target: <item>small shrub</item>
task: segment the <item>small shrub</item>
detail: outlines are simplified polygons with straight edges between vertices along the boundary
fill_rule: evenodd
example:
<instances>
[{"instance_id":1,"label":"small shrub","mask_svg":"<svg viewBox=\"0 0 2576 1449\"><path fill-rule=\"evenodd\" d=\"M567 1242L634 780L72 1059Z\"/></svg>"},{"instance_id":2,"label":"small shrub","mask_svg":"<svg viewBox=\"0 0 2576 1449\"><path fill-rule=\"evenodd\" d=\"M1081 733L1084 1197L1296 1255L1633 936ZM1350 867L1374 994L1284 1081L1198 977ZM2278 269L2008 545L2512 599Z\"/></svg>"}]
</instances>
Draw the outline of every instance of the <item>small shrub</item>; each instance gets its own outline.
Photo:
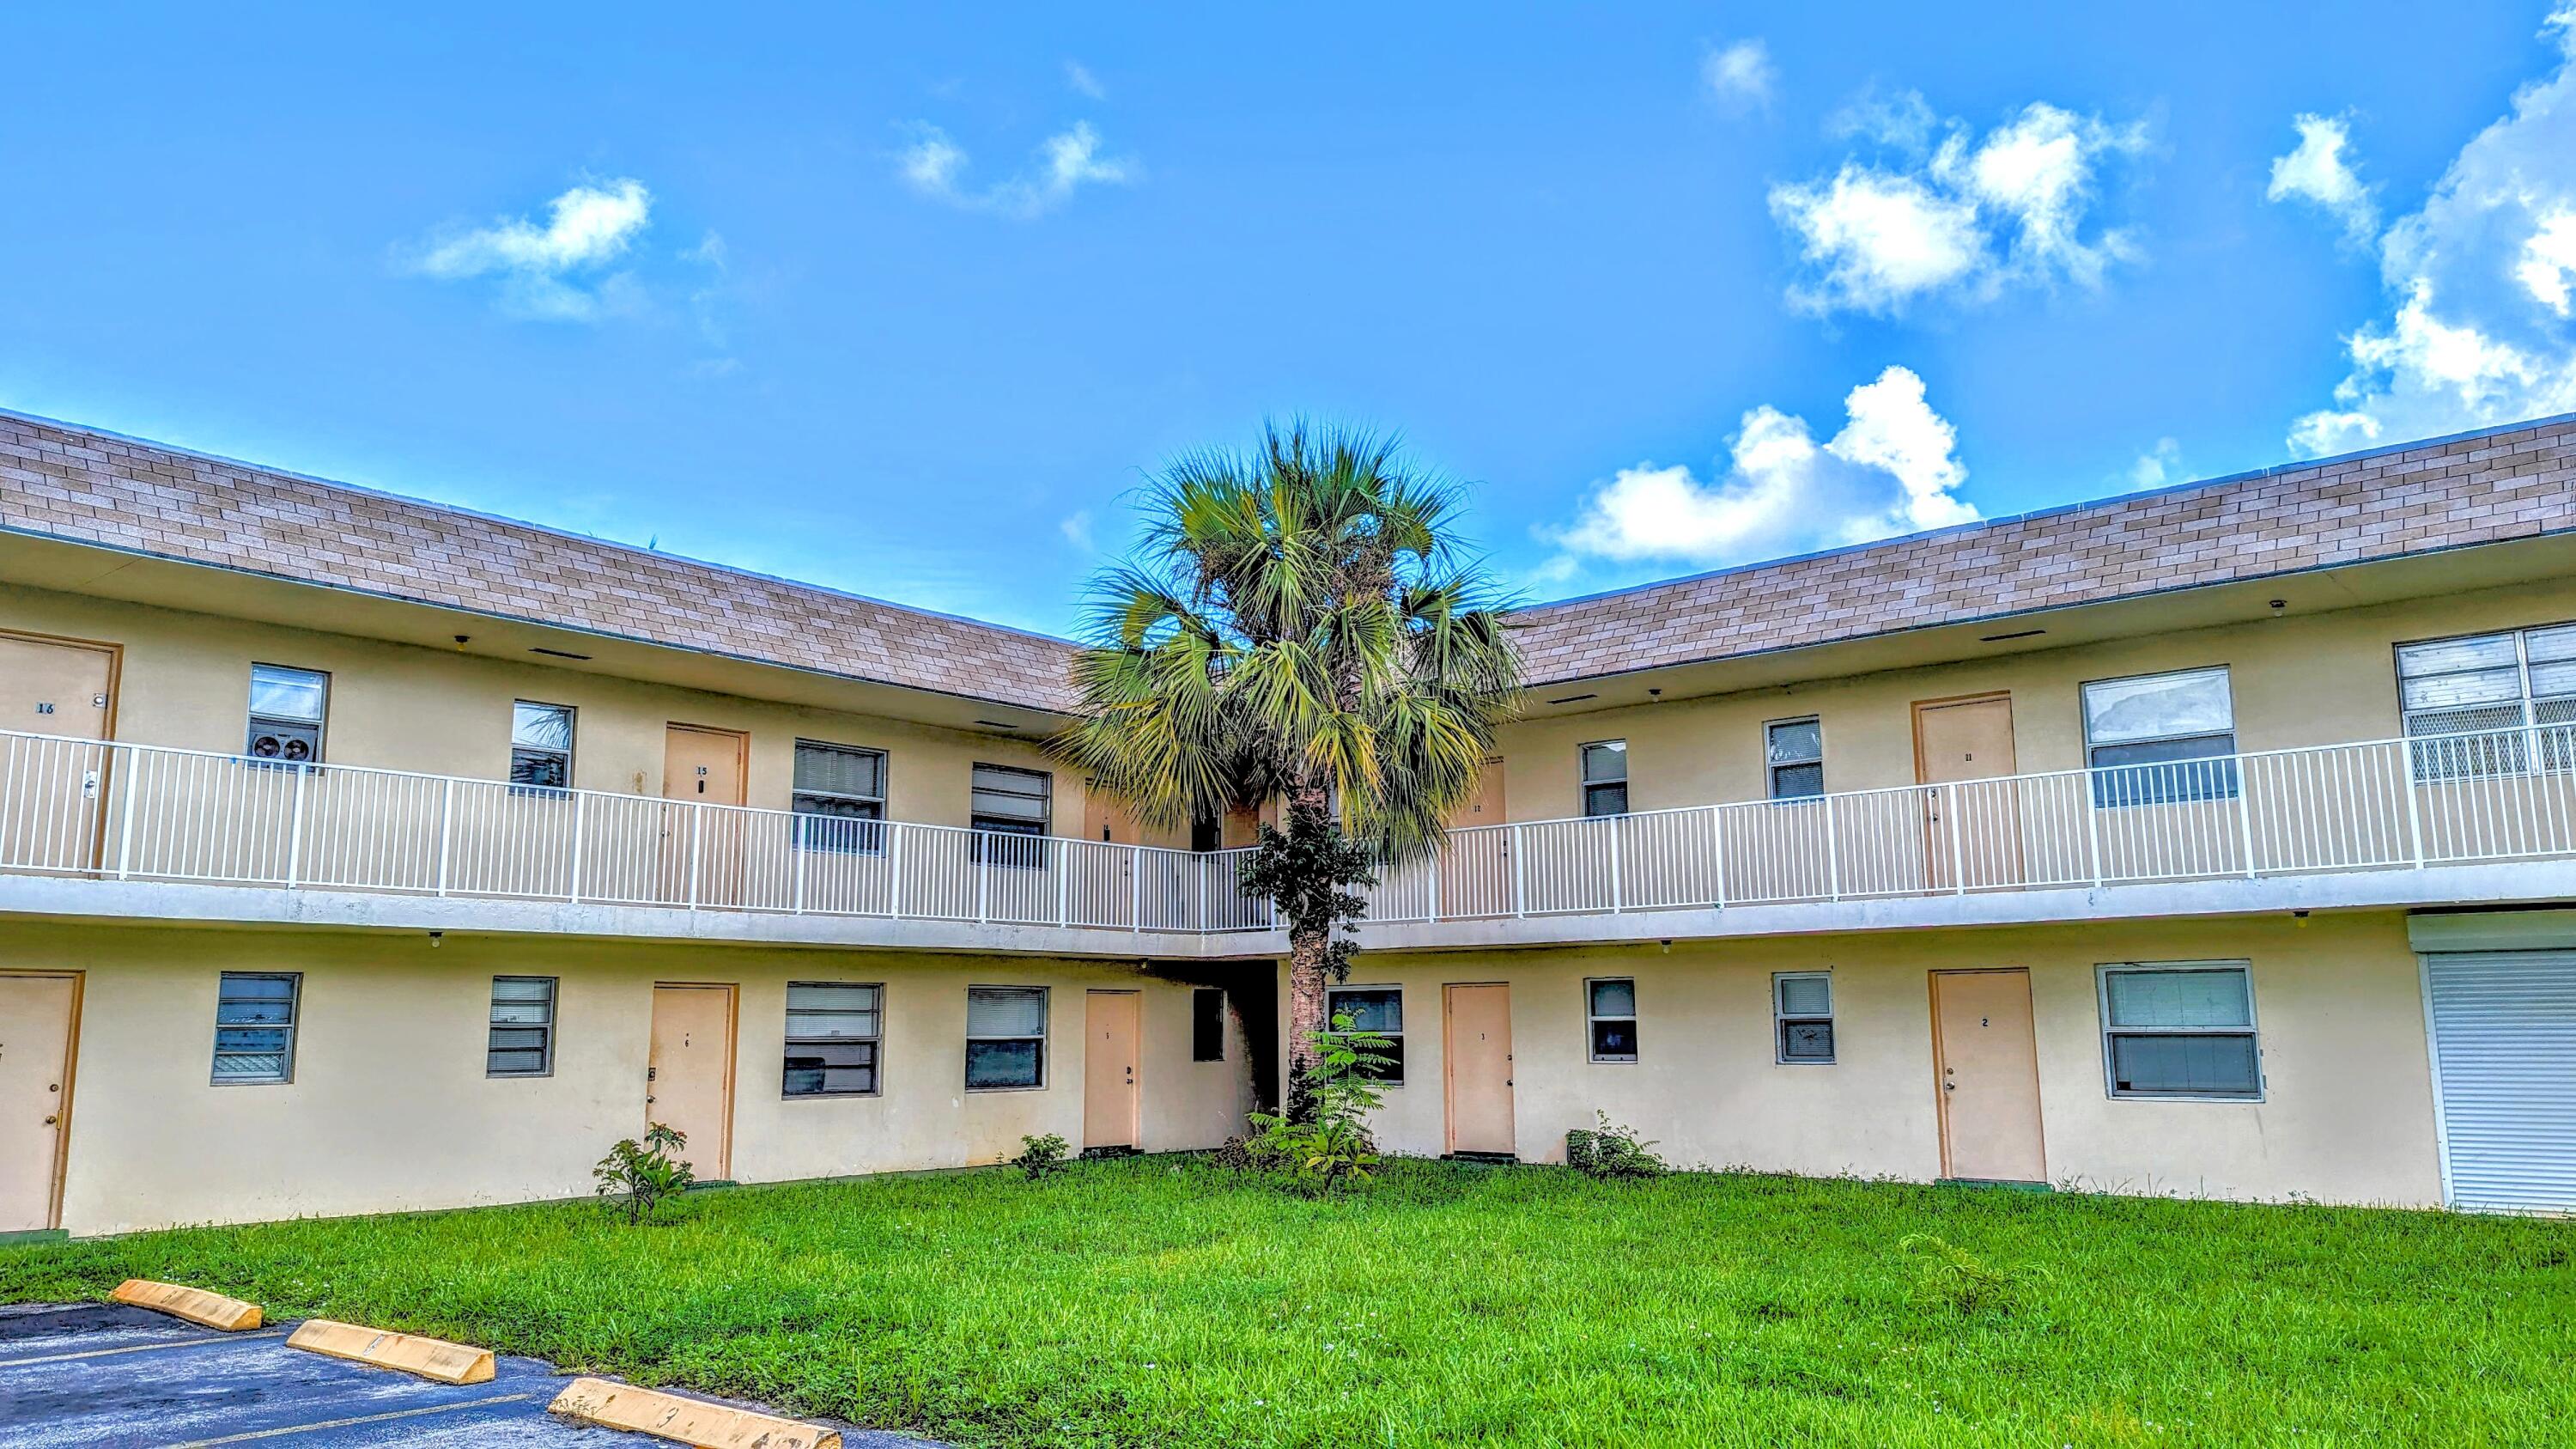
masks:
<instances>
[{"instance_id":1,"label":"small shrub","mask_svg":"<svg viewBox=\"0 0 2576 1449\"><path fill-rule=\"evenodd\" d=\"M1248 1140L1240 1135L1226 1137L1222 1144L1206 1154L1206 1161L1217 1169L1238 1173L1253 1171L1264 1165L1257 1160Z\"/></svg>"},{"instance_id":2,"label":"small shrub","mask_svg":"<svg viewBox=\"0 0 2576 1449\"><path fill-rule=\"evenodd\" d=\"M630 1138L618 1141L594 1169L597 1195L609 1210L622 1211L631 1226L654 1218L663 1202L696 1182L691 1165L673 1155L685 1146L685 1134L662 1124L650 1124L642 1142Z\"/></svg>"},{"instance_id":3,"label":"small shrub","mask_svg":"<svg viewBox=\"0 0 2576 1449\"><path fill-rule=\"evenodd\" d=\"M1921 1259L1913 1300L1918 1306L1964 1314L1987 1312L2008 1314L2018 1307L2027 1288L2049 1277L2044 1269L2033 1267L2016 1270L1992 1268L1936 1235L1909 1235L1898 1242L1900 1251Z\"/></svg>"},{"instance_id":4,"label":"small shrub","mask_svg":"<svg viewBox=\"0 0 2576 1449\"><path fill-rule=\"evenodd\" d=\"M1629 1180L1657 1177L1671 1170L1651 1149L1658 1143L1643 1139L1636 1129L1613 1123L1604 1112L1596 1111L1597 1129L1577 1129L1567 1132L1568 1165L1590 1177L1606 1180Z\"/></svg>"},{"instance_id":5,"label":"small shrub","mask_svg":"<svg viewBox=\"0 0 2576 1449\"><path fill-rule=\"evenodd\" d=\"M1068 1140L1057 1134L1023 1135L1023 1149L1008 1165L1017 1166L1028 1180L1036 1180L1064 1170L1069 1150Z\"/></svg>"},{"instance_id":6,"label":"small shrub","mask_svg":"<svg viewBox=\"0 0 2576 1449\"><path fill-rule=\"evenodd\" d=\"M1392 1065L1390 1037L1357 1030L1350 1015L1336 1013L1328 1030L1313 1035L1319 1061L1301 1083L1299 1096L1312 1107L1310 1120L1293 1120L1289 1114L1254 1114L1250 1120L1256 1132L1243 1144L1248 1160L1284 1188L1314 1197L1370 1183L1381 1160L1365 1119L1384 1099L1379 1080Z\"/></svg>"}]
</instances>

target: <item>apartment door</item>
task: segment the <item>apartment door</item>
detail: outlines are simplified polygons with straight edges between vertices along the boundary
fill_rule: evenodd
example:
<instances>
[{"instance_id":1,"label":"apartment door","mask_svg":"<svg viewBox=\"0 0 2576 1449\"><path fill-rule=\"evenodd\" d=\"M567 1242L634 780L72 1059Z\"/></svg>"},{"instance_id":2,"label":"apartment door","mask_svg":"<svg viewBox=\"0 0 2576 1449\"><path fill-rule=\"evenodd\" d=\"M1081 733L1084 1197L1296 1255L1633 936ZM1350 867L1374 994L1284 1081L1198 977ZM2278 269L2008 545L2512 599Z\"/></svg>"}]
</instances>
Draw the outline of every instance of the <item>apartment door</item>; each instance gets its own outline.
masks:
<instances>
[{"instance_id":1,"label":"apartment door","mask_svg":"<svg viewBox=\"0 0 2576 1449\"><path fill-rule=\"evenodd\" d=\"M56 1226L72 1084L71 1078L80 978L71 974L0 974L0 1233Z\"/></svg>"},{"instance_id":2,"label":"apartment door","mask_svg":"<svg viewBox=\"0 0 2576 1449\"><path fill-rule=\"evenodd\" d=\"M1133 1151L1141 1145L1141 1095L1139 1079L1139 1047L1141 1032L1141 995L1135 991L1087 991L1086 996L1084 1151Z\"/></svg>"},{"instance_id":3,"label":"apartment door","mask_svg":"<svg viewBox=\"0 0 2576 1449\"><path fill-rule=\"evenodd\" d=\"M2019 884L2023 876L2019 801L2009 786L1966 788L1960 783L2014 774L2016 767L2010 694L1993 695L1916 703L1913 708L1918 782L1927 787L1923 792L1925 879L1933 889Z\"/></svg>"},{"instance_id":4,"label":"apartment door","mask_svg":"<svg viewBox=\"0 0 2576 1449\"><path fill-rule=\"evenodd\" d=\"M1509 1156L1516 1154L1509 988L1506 984L1469 984L1444 987L1444 1074L1446 1083L1447 1145L1449 1153Z\"/></svg>"},{"instance_id":5,"label":"apartment door","mask_svg":"<svg viewBox=\"0 0 2576 1449\"><path fill-rule=\"evenodd\" d=\"M1453 835L1446 841L1438 863L1438 912L1443 919L1510 914L1512 869L1509 831L1474 829L1508 823L1504 763L1500 756L1488 757L1480 765L1476 795L1448 823Z\"/></svg>"},{"instance_id":6,"label":"apartment door","mask_svg":"<svg viewBox=\"0 0 2576 1449\"><path fill-rule=\"evenodd\" d=\"M1935 1060L1944 1177L1983 1181L2044 1182L2045 1163L2031 996L2027 970L2012 969L1931 972Z\"/></svg>"},{"instance_id":7,"label":"apartment door","mask_svg":"<svg viewBox=\"0 0 2576 1449\"><path fill-rule=\"evenodd\" d=\"M666 1125L684 1134L687 1143L677 1155L688 1161L701 1181L728 1179L732 1095L736 988L732 985L658 983L654 986L645 1113L648 1124Z\"/></svg>"},{"instance_id":8,"label":"apartment door","mask_svg":"<svg viewBox=\"0 0 2576 1449\"><path fill-rule=\"evenodd\" d=\"M0 804L0 863L52 870L87 870L96 865L109 788L107 752L94 746L0 739L0 770L13 784ZM101 742L110 738L118 657L117 645L0 632L0 730Z\"/></svg>"},{"instance_id":9,"label":"apartment door","mask_svg":"<svg viewBox=\"0 0 2576 1449\"><path fill-rule=\"evenodd\" d=\"M739 812L717 810L676 810L667 812L664 835L662 900L714 905L742 904L747 818ZM739 806L745 803L748 736L739 732L673 723L666 728L665 799L696 805Z\"/></svg>"}]
</instances>

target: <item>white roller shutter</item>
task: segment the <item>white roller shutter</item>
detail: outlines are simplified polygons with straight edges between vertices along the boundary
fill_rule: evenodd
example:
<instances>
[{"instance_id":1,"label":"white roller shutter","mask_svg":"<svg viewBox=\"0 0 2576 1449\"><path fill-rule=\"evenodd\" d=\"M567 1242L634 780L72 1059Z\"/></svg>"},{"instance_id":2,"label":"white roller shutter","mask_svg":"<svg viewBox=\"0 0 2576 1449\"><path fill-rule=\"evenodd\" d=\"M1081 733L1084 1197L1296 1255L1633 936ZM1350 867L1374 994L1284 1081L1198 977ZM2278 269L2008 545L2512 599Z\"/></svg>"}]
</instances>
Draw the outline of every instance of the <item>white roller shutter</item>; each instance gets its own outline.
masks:
<instances>
[{"instance_id":1,"label":"white roller shutter","mask_svg":"<svg viewBox=\"0 0 2576 1449\"><path fill-rule=\"evenodd\" d=\"M2453 1205L2477 1209L2576 1210L2576 950L2428 953L2426 982L2448 1186Z\"/></svg>"}]
</instances>

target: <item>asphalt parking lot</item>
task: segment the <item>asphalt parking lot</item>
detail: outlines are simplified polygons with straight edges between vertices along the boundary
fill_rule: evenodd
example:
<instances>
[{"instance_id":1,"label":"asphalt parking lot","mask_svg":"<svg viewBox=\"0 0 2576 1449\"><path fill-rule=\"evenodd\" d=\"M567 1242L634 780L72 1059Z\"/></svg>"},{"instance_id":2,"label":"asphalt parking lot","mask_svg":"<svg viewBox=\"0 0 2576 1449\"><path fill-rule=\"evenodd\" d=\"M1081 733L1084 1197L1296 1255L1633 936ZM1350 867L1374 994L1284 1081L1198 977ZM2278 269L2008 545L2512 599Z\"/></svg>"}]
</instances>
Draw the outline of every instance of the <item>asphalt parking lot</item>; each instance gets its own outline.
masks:
<instances>
[{"instance_id":1,"label":"asphalt parking lot","mask_svg":"<svg viewBox=\"0 0 2576 1449\"><path fill-rule=\"evenodd\" d=\"M556 1419L545 1410L567 1380L541 1360L501 1357L492 1382L454 1387L284 1346L292 1322L230 1335L122 1304L0 1306L0 1443L15 1449L70 1449L70 1445L168 1449L189 1446L278 1444L284 1449L356 1446L650 1446L665 1441ZM937 1449L926 1441L838 1426L851 1449Z\"/></svg>"}]
</instances>

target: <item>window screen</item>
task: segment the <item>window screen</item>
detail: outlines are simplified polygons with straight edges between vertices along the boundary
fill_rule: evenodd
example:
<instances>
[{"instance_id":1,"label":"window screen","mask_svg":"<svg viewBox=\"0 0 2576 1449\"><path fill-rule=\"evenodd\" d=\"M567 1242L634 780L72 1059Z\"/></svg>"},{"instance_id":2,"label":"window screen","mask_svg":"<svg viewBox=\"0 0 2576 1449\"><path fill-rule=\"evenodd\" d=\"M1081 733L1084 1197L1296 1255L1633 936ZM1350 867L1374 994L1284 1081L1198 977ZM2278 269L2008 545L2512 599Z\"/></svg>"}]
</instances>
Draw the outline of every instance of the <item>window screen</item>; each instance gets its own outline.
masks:
<instances>
[{"instance_id":1,"label":"window screen","mask_svg":"<svg viewBox=\"0 0 2576 1449\"><path fill-rule=\"evenodd\" d=\"M1832 1064L1835 1059L1831 982L1829 973L1783 973L1774 976L1776 1057L1782 1064Z\"/></svg>"},{"instance_id":2,"label":"window screen","mask_svg":"<svg viewBox=\"0 0 2576 1449\"><path fill-rule=\"evenodd\" d=\"M808 848L877 854L884 850L887 759L882 751L799 739L796 744L791 808L800 816L796 839Z\"/></svg>"},{"instance_id":3,"label":"window screen","mask_svg":"<svg viewBox=\"0 0 2576 1449\"><path fill-rule=\"evenodd\" d=\"M1599 817L1626 814L1629 808L1628 763L1627 746L1624 741L1605 741L1582 745L1579 750L1583 810L1586 817Z\"/></svg>"},{"instance_id":4,"label":"window screen","mask_svg":"<svg viewBox=\"0 0 2576 1449\"><path fill-rule=\"evenodd\" d=\"M2087 683L2082 689L2087 742L2096 805L2113 806L2234 798L2238 791L2229 671L2222 667Z\"/></svg>"},{"instance_id":5,"label":"window screen","mask_svg":"<svg viewBox=\"0 0 2576 1449\"><path fill-rule=\"evenodd\" d=\"M1045 988L1009 987L977 987L969 989L966 1039L966 1083L968 1090L993 1090L1040 1087L1043 1083L1048 993Z\"/></svg>"},{"instance_id":6,"label":"window screen","mask_svg":"<svg viewBox=\"0 0 2576 1449\"><path fill-rule=\"evenodd\" d=\"M2418 741L2412 746L2415 774L2420 779L2460 778L2525 771L2537 760L2553 771L2576 767L2576 623L2397 646L2404 732Z\"/></svg>"},{"instance_id":7,"label":"window screen","mask_svg":"<svg viewBox=\"0 0 2576 1449\"><path fill-rule=\"evenodd\" d=\"M868 1095L878 1092L883 987L873 984L790 982L787 993L782 1090L784 1096Z\"/></svg>"},{"instance_id":8,"label":"window screen","mask_svg":"<svg viewBox=\"0 0 2576 1449\"><path fill-rule=\"evenodd\" d=\"M1392 1084L1401 1084L1404 1078L1404 1035L1402 995L1400 989L1387 987L1346 987L1328 989L1327 1017L1350 1016L1352 1029L1389 1038L1389 1045L1379 1049L1385 1059L1367 1072L1372 1078Z\"/></svg>"},{"instance_id":9,"label":"window screen","mask_svg":"<svg viewBox=\"0 0 2576 1449\"><path fill-rule=\"evenodd\" d=\"M1769 722L1764 728L1766 773L1770 799L1811 798L1825 793L1820 718L1809 718Z\"/></svg>"},{"instance_id":10,"label":"window screen","mask_svg":"<svg viewBox=\"0 0 2576 1449\"><path fill-rule=\"evenodd\" d=\"M220 975L212 1074L214 1084L285 1083L292 1080L300 988L300 973L224 973Z\"/></svg>"},{"instance_id":11,"label":"window screen","mask_svg":"<svg viewBox=\"0 0 2576 1449\"><path fill-rule=\"evenodd\" d=\"M2261 1082L2249 971L2244 965L2197 966L2140 965L2102 968L2101 986L2107 1072L2112 1096L2252 1098L2261 1095Z\"/></svg>"},{"instance_id":12,"label":"window screen","mask_svg":"<svg viewBox=\"0 0 2576 1449\"><path fill-rule=\"evenodd\" d=\"M1591 1060L1602 1062L1635 1062L1638 1058L1636 991L1633 978L1594 979L1586 982L1588 1030Z\"/></svg>"},{"instance_id":13,"label":"window screen","mask_svg":"<svg viewBox=\"0 0 2576 1449\"><path fill-rule=\"evenodd\" d=\"M513 704L510 781L515 785L548 789L568 789L571 785L575 711L569 706L522 701Z\"/></svg>"},{"instance_id":14,"label":"window screen","mask_svg":"<svg viewBox=\"0 0 2576 1449\"><path fill-rule=\"evenodd\" d=\"M487 1077L543 1076L551 1074L557 985L556 978L497 976L493 978L487 1039Z\"/></svg>"}]
</instances>

